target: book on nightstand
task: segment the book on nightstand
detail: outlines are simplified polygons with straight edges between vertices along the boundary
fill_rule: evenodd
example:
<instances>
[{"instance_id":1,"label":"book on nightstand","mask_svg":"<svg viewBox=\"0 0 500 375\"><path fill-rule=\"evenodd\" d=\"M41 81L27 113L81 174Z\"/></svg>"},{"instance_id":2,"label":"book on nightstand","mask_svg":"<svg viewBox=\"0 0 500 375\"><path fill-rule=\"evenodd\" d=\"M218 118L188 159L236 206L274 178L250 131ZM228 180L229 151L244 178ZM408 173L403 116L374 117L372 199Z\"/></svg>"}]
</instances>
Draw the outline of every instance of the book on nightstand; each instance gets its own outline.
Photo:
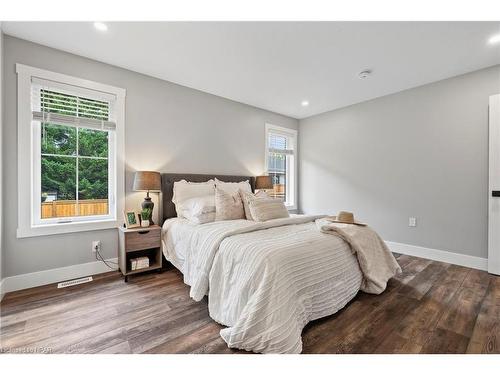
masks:
<instances>
[{"instance_id":1,"label":"book on nightstand","mask_svg":"<svg viewBox=\"0 0 500 375\"><path fill-rule=\"evenodd\" d=\"M131 265L131 271L149 267L149 258L145 256L143 257L141 257L130 259Z\"/></svg>"}]
</instances>

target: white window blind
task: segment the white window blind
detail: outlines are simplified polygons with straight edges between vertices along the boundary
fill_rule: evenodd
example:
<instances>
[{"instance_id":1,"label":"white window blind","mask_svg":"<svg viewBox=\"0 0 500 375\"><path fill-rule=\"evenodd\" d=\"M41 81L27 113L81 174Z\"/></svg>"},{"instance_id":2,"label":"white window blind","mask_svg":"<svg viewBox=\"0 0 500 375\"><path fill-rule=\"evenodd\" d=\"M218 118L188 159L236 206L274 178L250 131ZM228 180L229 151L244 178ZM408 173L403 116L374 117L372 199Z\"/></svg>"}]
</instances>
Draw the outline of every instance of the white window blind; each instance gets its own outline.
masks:
<instances>
[{"instance_id":1,"label":"white window blind","mask_svg":"<svg viewBox=\"0 0 500 375\"><path fill-rule=\"evenodd\" d=\"M32 78L32 120L43 122L48 122L61 125L86 128L98 130L116 130L116 122L111 119L110 106L110 100L115 99L112 95L101 93L97 91L89 90L53 82L49 82Z\"/></svg>"},{"instance_id":2,"label":"white window blind","mask_svg":"<svg viewBox=\"0 0 500 375\"><path fill-rule=\"evenodd\" d=\"M293 155L294 154L292 143L289 139L290 135L282 135L278 133L270 132L269 135L269 146L268 150L270 153L284 155Z\"/></svg>"}]
</instances>

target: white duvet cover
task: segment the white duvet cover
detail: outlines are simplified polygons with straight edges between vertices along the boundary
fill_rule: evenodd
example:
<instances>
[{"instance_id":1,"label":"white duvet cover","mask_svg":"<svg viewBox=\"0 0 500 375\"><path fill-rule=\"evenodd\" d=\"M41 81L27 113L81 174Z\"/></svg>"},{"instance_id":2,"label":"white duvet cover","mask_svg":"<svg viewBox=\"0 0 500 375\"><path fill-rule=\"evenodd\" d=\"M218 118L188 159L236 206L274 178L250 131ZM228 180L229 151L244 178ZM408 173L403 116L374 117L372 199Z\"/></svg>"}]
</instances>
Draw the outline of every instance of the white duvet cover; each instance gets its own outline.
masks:
<instances>
[{"instance_id":1,"label":"white duvet cover","mask_svg":"<svg viewBox=\"0 0 500 375\"><path fill-rule=\"evenodd\" d=\"M190 296L197 301L208 295L210 317L229 328L221 329L221 335L230 347L265 353L300 353L302 349L301 331L308 322L334 313L346 305L359 291L363 277L356 258L344 239L319 232L313 221L319 217L297 215L289 218L259 223L245 220L225 221L194 225L182 219L170 219L165 222L163 234L163 248L165 255L184 275L184 281L191 286Z\"/></svg>"}]
</instances>

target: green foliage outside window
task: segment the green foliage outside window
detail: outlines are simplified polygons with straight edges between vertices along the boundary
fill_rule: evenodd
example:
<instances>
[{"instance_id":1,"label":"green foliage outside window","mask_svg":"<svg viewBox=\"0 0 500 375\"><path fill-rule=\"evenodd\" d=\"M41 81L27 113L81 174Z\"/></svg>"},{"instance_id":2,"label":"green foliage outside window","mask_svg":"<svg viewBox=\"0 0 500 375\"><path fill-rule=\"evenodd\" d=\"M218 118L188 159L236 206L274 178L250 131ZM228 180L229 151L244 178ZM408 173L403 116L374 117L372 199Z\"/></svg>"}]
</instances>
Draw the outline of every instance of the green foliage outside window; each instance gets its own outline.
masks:
<instances>
[{"instance_id":1,"label":"green foliage outside window","mask_svg":"<svg viewBox=\"0 0 500 375\"><path fill-rule=\"evenodd\" d=\"M42 193L57 193L57 200L72 200L76 199L76 159L64 157L42 156L41 177Z\"/></svg>"},{"instance_id":2,"label":"green foliage outside window","mask_svg":"<svg viewBox=\"0 0 500 375\"><path fill-rule=\"evenodd\" d=\"M98 199L108 199L108 161L100 159L80 159L79 164L79 200Z\"/></svg>"},{"instance_id":3,"label":"green foliage outside window","mask_svg":"<svg viewBox=\"0 0 500 375\"><path fill-rule=\"evenodd\" d=\"M78 199L108 199L108 132L85 129L78 129L65 126L44 123L42 127L41 190L43 195L49 193L56 193L58 200L76 200L76 158L77 152L76 141L78 137L78 155L87 157L80 157L78 161ZM100 157L106 159L98 159L93 157Z\"/></svg>"}]
</instances>

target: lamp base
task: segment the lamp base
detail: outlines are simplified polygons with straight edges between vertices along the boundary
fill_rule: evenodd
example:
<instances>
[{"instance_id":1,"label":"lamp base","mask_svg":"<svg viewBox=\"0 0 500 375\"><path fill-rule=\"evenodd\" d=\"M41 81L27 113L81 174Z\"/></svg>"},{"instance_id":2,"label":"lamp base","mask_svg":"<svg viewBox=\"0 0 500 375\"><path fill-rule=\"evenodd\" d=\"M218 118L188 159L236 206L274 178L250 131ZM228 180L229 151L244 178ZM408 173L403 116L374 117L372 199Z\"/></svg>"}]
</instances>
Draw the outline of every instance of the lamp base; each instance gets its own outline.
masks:
<instances>
[{"instance_id":1,"label":"lamp base","mask_svg":"<svg viewBox=\"0 0 500 375\"><path fill-rule=\"evenodd\" d=\"M141 205L142 209L147 209L147 208L151 209L151 217L149 221L150 225L153 225L154 223L152 218L153 214L154 203L152 202L151 197L147 196L144 200Z\"/></svg>"}]
</instances>

